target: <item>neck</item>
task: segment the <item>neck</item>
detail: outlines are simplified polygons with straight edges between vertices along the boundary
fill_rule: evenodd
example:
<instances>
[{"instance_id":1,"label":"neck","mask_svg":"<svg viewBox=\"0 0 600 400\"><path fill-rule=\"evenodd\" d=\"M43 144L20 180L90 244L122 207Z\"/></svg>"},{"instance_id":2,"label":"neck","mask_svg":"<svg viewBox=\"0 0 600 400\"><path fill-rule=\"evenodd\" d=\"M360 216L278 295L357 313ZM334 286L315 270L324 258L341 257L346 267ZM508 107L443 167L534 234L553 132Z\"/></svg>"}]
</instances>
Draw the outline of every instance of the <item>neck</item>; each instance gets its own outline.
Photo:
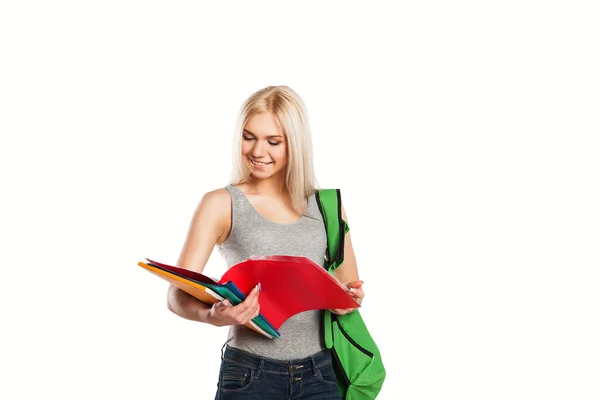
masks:
<instances>
[{"instance_id":1,"label":"neck","mask_svg":"<svg viewBox=\"0 0 600 400\"><path fill-rule=\"evenodd\" d=\"M273 177L268 179L253 179L248 182L248 186L251 188L252 192L264 194L271 196L278 197L287 194L288 190L285 181L282 177Z\"/></svg>"}]
</instances>

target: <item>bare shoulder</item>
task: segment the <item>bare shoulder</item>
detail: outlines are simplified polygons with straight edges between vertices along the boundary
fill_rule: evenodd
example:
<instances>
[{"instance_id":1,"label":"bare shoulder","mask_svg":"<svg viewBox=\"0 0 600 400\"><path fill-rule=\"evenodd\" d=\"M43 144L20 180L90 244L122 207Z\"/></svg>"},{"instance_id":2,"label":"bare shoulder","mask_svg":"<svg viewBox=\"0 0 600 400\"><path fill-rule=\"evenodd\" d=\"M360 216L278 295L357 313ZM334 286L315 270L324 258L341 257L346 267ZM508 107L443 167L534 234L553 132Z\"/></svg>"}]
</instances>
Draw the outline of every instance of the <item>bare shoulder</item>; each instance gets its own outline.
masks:
<instances>
[{"instance_id":1,"label":"bare shoulder","mask_svg":"<svg viewBox=\"0 0 600 400\"><path fill-rule=\"evenodd\" d=\"M188 234L179 258L178 265L201 273L215 245L221 243L228 234L230 229L231 201L228 193L226 189L218 189L204 194L195 211L192 221L188 230Z\"/></svg>"},{"instance_id":2,"label":"bare shoulder","mask_svg":"<svg viewBox=\"0 0 600 400\"><path fill-rule=\"evenodd\" d=\"M214 227L217 234L216 240L219 245L225 240L229 233L231 222L231 197L227 189L223 188L220 188L215 190L205 193L200 201L196 212L195 219L198 221Z\"/></svg>"},{"instance_id":3,"label":"bare shoulder","mask_svg":"<svg viewBox=\"0 0 600 400\"><path fill-rule=\"evenodd\" d=\"M231 198L229 193L225 188L220 188L204 194L198 205L197 214L212 217L210 218L219 220L223 218L227 218L231 213Z\"/></svg>"},{"instance_id":4,"label":"bare shoulder","mask_svg":"<svg viewBox=\"0 0 600 400\"><path fill-rule=\"evenodd\" d=\"M205 204L211 207L218 207L225 208L229 207L230 203L230 195L226 188L220 188L215 190L205 193L202 198L200 204Z\"/></svg>"}]
</instances>

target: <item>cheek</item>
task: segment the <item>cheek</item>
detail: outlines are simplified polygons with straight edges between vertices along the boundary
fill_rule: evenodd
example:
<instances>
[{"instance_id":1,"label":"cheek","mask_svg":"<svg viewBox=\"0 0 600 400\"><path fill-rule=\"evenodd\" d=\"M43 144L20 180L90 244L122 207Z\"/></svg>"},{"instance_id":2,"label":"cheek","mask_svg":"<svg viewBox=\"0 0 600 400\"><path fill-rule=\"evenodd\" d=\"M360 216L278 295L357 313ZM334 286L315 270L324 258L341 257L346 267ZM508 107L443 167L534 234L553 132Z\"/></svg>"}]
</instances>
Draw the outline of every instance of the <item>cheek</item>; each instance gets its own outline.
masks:
<instances>
[{"instance_id":1,"label":"cheek","mask_svg":"<svg viewBox=\"0 0 600 400\"><path fill-rule=\"evenodd\" d=\"M251 149L252 146L247 141L243 141L241 150L243 155L245 155L249 153Z\"/></svg>"},{"instance_id":2,"label":"cheek","mask_svg":"<svg viewBox=\"0 0 600 400\"><path fill-rule=\"evenodd\" d=\"M277 160L281 162L285 162L286 160L286 150L285 146L278 146L274 153L273 152L273 156L277 158Z\"/></svg>"}]
</instances>

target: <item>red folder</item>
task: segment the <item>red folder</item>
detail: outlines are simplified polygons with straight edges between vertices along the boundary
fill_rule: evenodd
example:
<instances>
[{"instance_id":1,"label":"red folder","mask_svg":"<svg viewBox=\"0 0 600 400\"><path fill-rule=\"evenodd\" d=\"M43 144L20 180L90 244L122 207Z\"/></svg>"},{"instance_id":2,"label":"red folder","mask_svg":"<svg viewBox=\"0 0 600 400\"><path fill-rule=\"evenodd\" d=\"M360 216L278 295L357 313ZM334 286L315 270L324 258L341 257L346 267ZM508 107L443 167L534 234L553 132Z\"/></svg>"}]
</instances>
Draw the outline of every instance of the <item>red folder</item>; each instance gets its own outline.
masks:
<instances>
[{"instance_id":1,"label":"red folder","mask_svg":"<svg viewBox=\"0 0 600 400\"><path fill-rule=\"evenodd\" d=\"M323 268L306 257L282 256L269 256L250 259L234 265L223 275L219 283L233 282L244 293L248 293L257 283L261 283L261 292L259 296L260 311L277 330L285 320L298 313L309 310L340 308L356 308L361 306L348 294L347 288Z\"/></svg>"},{"instance_id":2,"label":"red folder","mask_svg":"<svg viewBox=\"0 0 600 400\"><path fill-rule=\"evenodd\" d=\"M301 312L309 310L341 308L357 308L361 306L349 295L347 288L320 266L307 257L285 256L276 255L252 258L234 265L217 281L189 270L185 270L185 276L196 281L221 285L234 284L240 292L247 295L260 282L261 290L259 297L260 312L276 330L290 317ZM162 264L148 260L166 269L171 269L180 273L183 269Z\"/></svg>"}]
</instances>

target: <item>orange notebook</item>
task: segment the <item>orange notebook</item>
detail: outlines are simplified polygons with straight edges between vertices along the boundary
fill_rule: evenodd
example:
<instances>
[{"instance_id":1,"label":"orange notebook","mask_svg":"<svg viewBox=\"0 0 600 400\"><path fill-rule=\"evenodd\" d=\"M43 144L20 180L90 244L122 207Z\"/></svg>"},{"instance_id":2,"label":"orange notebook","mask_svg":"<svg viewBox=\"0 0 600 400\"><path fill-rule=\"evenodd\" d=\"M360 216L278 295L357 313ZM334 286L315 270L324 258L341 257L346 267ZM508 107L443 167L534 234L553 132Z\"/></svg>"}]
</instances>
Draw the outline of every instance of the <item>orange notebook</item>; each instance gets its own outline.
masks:
<instances>
[{"instance_id":1,"label":"orange notebook","mask_svg":"<svg viewBox=\"0 0 600 400\"><path fill-rule=\"evenodd\" d=\"M216 292L197 282L189 279L177 274L158 267L154 265L138 262L138 265L144 268L155 275L164 279L175 286L205 303L211 305L216 302L224 300L225 297L221 296ZM253 319L246 326L269 338L278 337L278 334L270 330L261 328Z\"/></svg>"},{"instance_id":2,"label":"orange notebook","mask_svg":"<svg viewBox=\"0 0 600 400\"><path fill-rule=\"evenodd\" d=\"M261 286L259 301L261 309L259 317L252 320L255 326L248 326L266 336L279 337L278 329L288 318L303 311L336 308L357 308L361 306L349 295L347 288L325 270L307 257L285 256L276 255L249 259L232 266L218 281L196 272L156 262L148 259L147 263L138 264L204 302L211 304L217 301L215 295L228 299L234 305L244 300L247 294L260 282Z\"/></svg>"}]
</instances>

